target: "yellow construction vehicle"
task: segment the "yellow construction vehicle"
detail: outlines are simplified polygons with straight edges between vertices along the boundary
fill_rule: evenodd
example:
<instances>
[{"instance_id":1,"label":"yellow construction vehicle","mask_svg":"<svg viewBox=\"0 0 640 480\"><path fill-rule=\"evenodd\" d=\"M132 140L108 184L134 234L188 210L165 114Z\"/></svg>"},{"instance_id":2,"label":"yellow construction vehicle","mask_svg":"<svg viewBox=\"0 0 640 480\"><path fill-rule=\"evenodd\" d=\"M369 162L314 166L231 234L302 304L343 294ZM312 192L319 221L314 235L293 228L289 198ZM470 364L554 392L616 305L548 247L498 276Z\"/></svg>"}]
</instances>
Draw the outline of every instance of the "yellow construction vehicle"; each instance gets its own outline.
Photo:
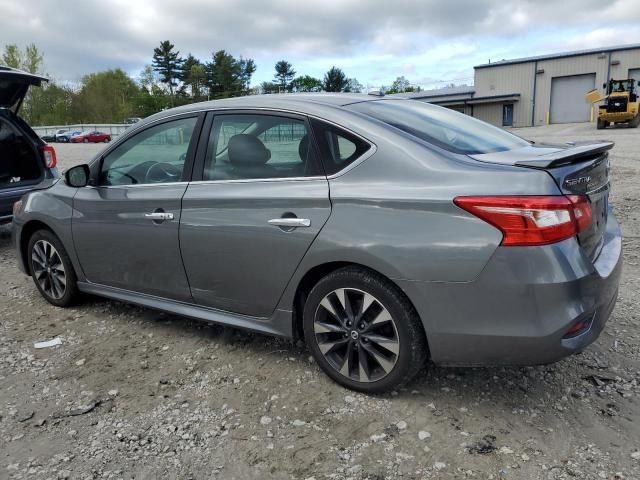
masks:
<instances>
[{"instance_id":1,"label":"yellow construction vehicle","mask_svg":"<svg viewBox=\"0 0 640 480\"><path fill-rule=\"evenodd\" d=\"M585 96L586 101L593 104L603 101L604 103L598 106L597 129L602 129L614 124L621 123L626 123L632 128L636 128L640 123L640 105L636 91L636 79L612 80L602 85L605 90L605 95L601 95L597 89L589 91Z\"/></svg>"}]
</instances>

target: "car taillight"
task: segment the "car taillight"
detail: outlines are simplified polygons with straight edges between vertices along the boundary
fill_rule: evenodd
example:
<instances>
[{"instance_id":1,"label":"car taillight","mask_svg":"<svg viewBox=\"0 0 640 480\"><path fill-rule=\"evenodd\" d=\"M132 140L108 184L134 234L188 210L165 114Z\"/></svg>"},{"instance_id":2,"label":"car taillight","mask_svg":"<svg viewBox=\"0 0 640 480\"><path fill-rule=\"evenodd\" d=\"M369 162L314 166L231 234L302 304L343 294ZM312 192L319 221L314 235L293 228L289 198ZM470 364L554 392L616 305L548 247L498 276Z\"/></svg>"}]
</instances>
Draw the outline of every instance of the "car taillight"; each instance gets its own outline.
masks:
<instances>
[{"instance_id":1,"label":"car taillight","mask_svg":"<svg viewBox=\"0 0 640 480\"><path fill-rule=\"evenodd\" d=\"M545 245L561 241L576 235L588 228L592 221L592 214L591 207L587 198L581 195L571 195L567 196L480 196L458 197L453 200L456 205L499 229L503 234L502 245L508 246Z\"/></svg>"},{"instance_id":2,"label":"car taillight","mask_svg":"<svg viewBox=\"0 0 640 480\"><path fill-rule=\"evenodd\" d=\"M56 167L57 163L57 159L56 154L54 147L46 145L41 148L44 157L46 168L52 168Z\"/></svg>"}]
</instances>

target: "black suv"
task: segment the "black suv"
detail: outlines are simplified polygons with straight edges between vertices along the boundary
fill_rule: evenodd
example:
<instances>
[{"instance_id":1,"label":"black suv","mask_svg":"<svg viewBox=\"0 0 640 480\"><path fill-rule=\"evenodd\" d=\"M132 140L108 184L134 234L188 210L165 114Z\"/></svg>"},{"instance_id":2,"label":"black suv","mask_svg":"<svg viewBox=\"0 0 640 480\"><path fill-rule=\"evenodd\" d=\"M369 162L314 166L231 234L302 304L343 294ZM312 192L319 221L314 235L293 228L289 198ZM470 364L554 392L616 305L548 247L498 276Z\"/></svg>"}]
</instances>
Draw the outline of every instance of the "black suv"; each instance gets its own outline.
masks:
<instances>
[{"instance_id":1,"label":"black suv","mask_svg":"<svg viewBox=\"0 0 640 480\"><path fill-rule=\"evenodd\" d=\"M40 185L47 186L59 176L56 167L56 156L54 148L44 142L18 114L19 109L30 86L40 86L47 78L4 66L0 66L0 224L12 221L12 205L26 193Z\"/></svg>"}]
</instances>

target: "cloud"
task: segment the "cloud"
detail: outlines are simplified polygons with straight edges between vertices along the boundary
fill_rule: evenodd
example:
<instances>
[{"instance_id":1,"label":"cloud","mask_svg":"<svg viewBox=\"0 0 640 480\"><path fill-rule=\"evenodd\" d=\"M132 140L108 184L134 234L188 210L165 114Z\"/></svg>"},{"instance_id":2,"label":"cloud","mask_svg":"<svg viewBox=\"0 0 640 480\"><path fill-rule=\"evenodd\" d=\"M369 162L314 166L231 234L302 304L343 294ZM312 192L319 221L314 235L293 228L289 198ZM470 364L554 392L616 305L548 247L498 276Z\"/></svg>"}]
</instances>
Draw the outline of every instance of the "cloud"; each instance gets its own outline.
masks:
<instances>
[{"instance_id":1,"label":"cloud","mask_svg":"<svg viewBox=\"0 0 640 480\"><path fill-rule=\"evenodd\" d=\"M150 62L153 49L161 40L170 39L183 54L190 53L207 60L213 50L224 49L236 55L254 58L258 63L257 80L270 79L274 59L288 58L299 73L320 74L332 65L354 68L348 75L366 75L363 81L392 81L395 75L409 74L425 79L470 75L472 64L485 62L487 58L505 58L548 52L539 50L543 45L558 50L569 48L585 39L590 44L621 42L620 38L640 38L640 13L635 0L618 0L603 4L600 0L565 0L561 3L551 0L459 0L453 1L431 0L271 0L171 0L108 0L79 2L64 0L45 2L33 0L0 0L0 30L3 42L23 45L34 42L44 51L47 71L59 80L78 81L85 73L119 66L129 72L136 72ZM545 40L550 36L557 41L551 45ZM615 35L624 30L625 36Z\"/></svg>"},{"instance_id":2,"label":"cloud","mask_svg":"<svg viewBox=\"0 0 640 480\"><path fill-rule=\"evenodd\" d=\"M574 50L595 48L608 45L617 45L625 42L620 39L627 39L631 38L640 39L640 26L627 26L619 28L612 26L611 27L599 28L586 32L575 35L567 39L563 44L565 48Z\"/></svg>"}]
</instances>

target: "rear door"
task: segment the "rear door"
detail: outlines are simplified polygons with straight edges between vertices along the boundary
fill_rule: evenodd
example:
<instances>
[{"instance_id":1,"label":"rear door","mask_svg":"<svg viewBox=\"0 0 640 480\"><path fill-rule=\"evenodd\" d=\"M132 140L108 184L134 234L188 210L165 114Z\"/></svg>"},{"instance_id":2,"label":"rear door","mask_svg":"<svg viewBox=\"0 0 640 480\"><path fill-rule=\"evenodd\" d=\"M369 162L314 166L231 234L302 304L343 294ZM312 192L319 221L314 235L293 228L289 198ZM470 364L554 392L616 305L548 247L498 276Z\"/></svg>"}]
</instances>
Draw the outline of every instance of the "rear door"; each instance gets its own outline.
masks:
<instances>
[{"instance_id":1,"label":"rear door","mask_svg":"<svg viewBox=\"0 0 640 480\"><path fill-rule=\"evenodd\" d=\"M195 169L199 179L190 183L183 198L180 237L181 252L195 303L225 311L259 317L267 317L273 312L286 286L306 252L328 218L331 210L328 183L319 163L307 120L300 116L263 111L210 114L199 146L200 166Z\"/></svg>"}]
</instances>

